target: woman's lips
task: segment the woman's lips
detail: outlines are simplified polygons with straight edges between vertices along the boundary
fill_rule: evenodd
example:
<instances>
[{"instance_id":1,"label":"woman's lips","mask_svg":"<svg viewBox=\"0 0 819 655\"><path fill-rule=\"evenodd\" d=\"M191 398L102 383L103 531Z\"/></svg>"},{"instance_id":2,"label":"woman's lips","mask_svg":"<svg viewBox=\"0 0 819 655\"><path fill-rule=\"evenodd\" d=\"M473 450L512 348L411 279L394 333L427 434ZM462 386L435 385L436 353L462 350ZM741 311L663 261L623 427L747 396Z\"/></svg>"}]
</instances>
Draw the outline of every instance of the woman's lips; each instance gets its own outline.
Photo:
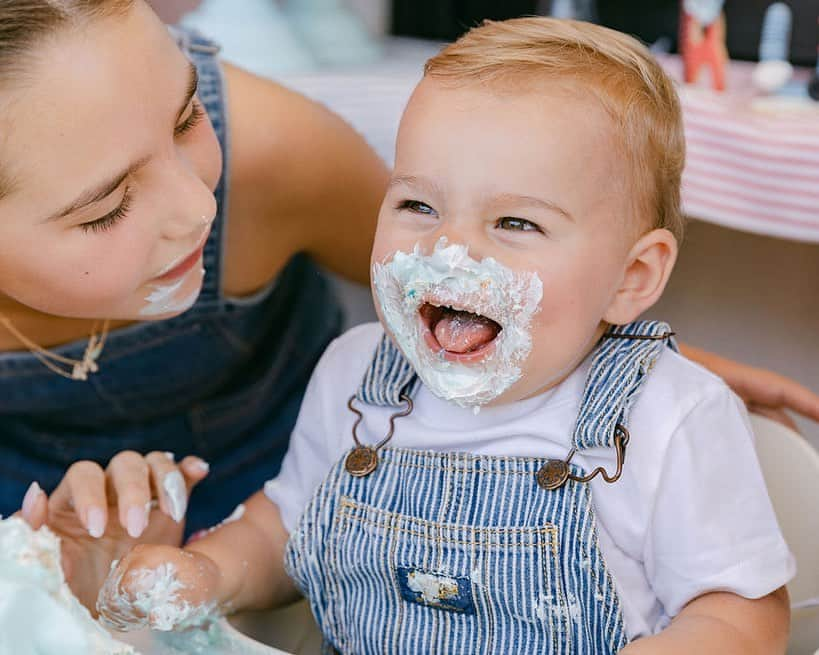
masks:
<instances>
[{"instance_id":1,"label":"woman's lips","mask_svg":"<svg viewBox=\"0 0 819 655\"><path fill-rule=\"evenodd\" d=\"M199 246L190 254L173 267L154 279L156 283L170 283L178 280L192 270L202 257L207 240L208 233L203 238Z\"/></svg>"}]
</instances>

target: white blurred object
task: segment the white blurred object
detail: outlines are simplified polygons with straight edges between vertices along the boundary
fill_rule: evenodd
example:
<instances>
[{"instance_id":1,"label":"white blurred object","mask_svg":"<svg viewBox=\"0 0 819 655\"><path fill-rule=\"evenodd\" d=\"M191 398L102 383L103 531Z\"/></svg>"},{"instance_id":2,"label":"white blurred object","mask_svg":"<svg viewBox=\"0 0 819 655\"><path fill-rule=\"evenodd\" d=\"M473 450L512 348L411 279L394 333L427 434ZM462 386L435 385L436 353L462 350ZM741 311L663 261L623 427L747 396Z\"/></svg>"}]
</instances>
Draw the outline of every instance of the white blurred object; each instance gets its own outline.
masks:
<instances>
[{"instance_id":1,"label":"white blurred object","mask_svg":"<svg viewBox=\"0 0 819 655\"><path fill-rule=\"evenodd\" d=\"M767 7L762 26L762 32L759 50L759 62L753 71L752 80L755 86L765 93L773 93L785 85L791 78L794 70L788 60L790 45L792 18L791 8L783 2L776 2Z\"/></svg>"},{"instance_id":2,"label":"white blurred object","mask_svg":"<svg viewBox=\"0 0 819 655\"><path fill-rule=\"evenodd\" d=\"M752 80L756 88L765 93L774 93L785 85L791 78L793 74L793 67L788 61L778 60L773 60L769 61L761 61L756 65L752 74Z\"/></svg>"},{"instance_id":3,"label":"white blurred object","mask_svg":"<svg viewBox=\"0 0 819 655\"><path fill-rule=\"evenodd\" d=\"M542 14L548 14L555 18L594 21L596 18L596 4L595 0L542 0L538 5L538 12Z\"/></svg>"},{"instance_id":4,"label":"white blurred object","mask_svg":"<svg viewBox=\"0 0 819 655\"><path fill-rule=\"evenodd\" d=\"M0 655L135 655L131 647L112 638L79 602L67 585L62 571L59 539L46 526L34 531L22 518L13 517L0 521Z\"/></svg>"},{"instance_id":5,"label":"white blurred object","mask_svg":"<svg viewBox=\"0 0 819 655\"><path fill-rule=\"evenodd\" d=\"M316 60L321 64L327 66L344 66L366 64L375 61L380 54L380 49L366 25L356 12L352 11L343 0L287 0L284 4L284 10L295 31L309 47Z\"/></svg>"},{"instance_id":6,"label":"white blurred object","mask_svg":"<svg viewBox=\"0 0 819 655\"><path fill-rule=\"evenodd\" d=\"M242 0L240 5L233 0L205 0L198 8L184 17L181 25L196 29L219 44L222 49L221 54L225 59L238 64L249 71L265 77L272 77L287 72L314 70L318 62L309 47L295 34L289 19L273 0Z\"/></svg>"},{"instance_id":7,"label":"white blurred object","mask_svg":"<svg viewBox=\"0 0 819 655\"><path fill-rule=\"evenodd\" d=\"M68 610L62 606L43 589L17 583L0 580L0 655L87 655L92 652L87 635L73 619Z\"/></svg>"},{"instance_id":8,"label":"white blurred object","mask_svg":"<svg viewBox=\"0 0 819 655\"><path fill-rule=\"evenodd\" d=\"M819 596L819 513L815 508L819 493L819 453L799 434L770 419L752 415L751 420L756 439L756 447L766 484L784 536L797 561L797 576L788 585L792 603L791 632L788 655L811 655L819 644L819 605L815 604Z\"/></svg>"},{"instance_id":9,"label":"white blurred object","mask_svg":"<svg viewBox=\"0 0 819 655\"><path fill-rule=\"evenodd\" d=\"M721 12L724 4L724 0L684 0L683 5L684 12L694 17L702 26L706 26L710 25L719 18Z\"/></svg>"}]
</instances>

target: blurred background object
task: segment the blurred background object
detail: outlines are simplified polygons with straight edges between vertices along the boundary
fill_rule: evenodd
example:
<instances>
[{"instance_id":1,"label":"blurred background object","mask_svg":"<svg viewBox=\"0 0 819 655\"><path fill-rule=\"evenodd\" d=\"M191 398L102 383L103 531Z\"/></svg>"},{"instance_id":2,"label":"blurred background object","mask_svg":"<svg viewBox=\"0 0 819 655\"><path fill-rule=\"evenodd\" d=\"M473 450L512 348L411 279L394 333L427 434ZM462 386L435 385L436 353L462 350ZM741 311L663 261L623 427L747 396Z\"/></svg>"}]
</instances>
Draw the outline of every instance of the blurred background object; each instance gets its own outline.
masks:
<instances>
[{"instance_id":1,"label":"blurred background object","mask_svg":"<svg viewBox=\"0 0 819 655\"><path fill-rule=\"evenodd\" d=\"M361 61L367 62L375 54L374 46L385 33L443 41L453 40L486 18L499 20L525 15L542 14L589 19L638 37L647 44L665 42L670 53L678 51L680 0L502 0L148 0L166 22L176 22L187 13L200 7L186 22L203 27L220 27L213 34L225 42L232 40L222 36L234 31L244 35L245 47L266 47L282 35L282 26L295 27L314 47L329 52L282 65L285 69L296 70L295 65L353 63L360 48ZM726 0L724 5L727 27L727 48L731 59L757 60L764 15L771 0ZM817 59L817 0L788 0L793 15L789 59L794 65L815 66ZM259 43L242 30L256 31L253 21L261 19L265 27L278 26ZM329 53L334 51L338 55L334 61ZM285 56L288 44L282 43Z\"/></svg>"},{"instance_id":2,"label":"blurred background object","mask_svg":"<svg viewBox=\"0 0 819 655\"><path fill-rule=\"evenodd\" d=\"M686 83L694 83L698 80L701 69L706 67L710 70L712 87L719 92L725 90L725 71L728 59L728 55L725 43L725 18L722 12L724 0L683 0L680 19L679 49L682 55L683 65L683 76Z\"/></svg>"}]
</instances>

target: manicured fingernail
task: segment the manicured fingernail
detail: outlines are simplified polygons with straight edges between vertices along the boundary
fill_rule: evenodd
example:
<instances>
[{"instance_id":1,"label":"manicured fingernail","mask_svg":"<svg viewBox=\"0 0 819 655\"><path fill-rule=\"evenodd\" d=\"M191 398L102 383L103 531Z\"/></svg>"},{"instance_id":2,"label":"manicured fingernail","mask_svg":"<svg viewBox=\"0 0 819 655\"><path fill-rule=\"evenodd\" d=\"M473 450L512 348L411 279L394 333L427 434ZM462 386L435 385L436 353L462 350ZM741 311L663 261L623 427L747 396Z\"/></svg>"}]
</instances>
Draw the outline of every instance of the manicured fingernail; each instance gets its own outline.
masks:
<instances>
[{"instance_id":1,"label":"manicured fingernail","mask_svg":"<svg viewBox=\"0 0 819 655\"><path fill-rule=\"evenodd\" d=\"M197 459L193 464L196 469L204 473L208 473L210 471L210 467L209 463L201 459Z\"/></svg>"},{"instance_id":2,"label":"manicured fingernail","mask_svg":"<svg viewBox=\"0 0 819 655\"><path fill-rule=\"evenodd\" d=\"M128 509L126 520L126 527L128 534L133 538L139 538L147 525L147 513L144 507L134 506Z\"/></svg>"},{"instance_id":3,"label":"manicured fingernail","mask_svg":"<svg viewBox=\"0 0 819 655\"><path fill-rule=\"evenodd\" d=\"M184 480L182 475L178 470L174 470L166 475L163 481L163 488L166 494L169 504L172 519L178 523L184 518L187 505L187 495Z\"/></svg>"},{"instance_id":4,"label":"manicured fingernail","mask_svg":"<svg viewBox=\"0 0 819 655\"><path fill-rule=\"evenodd\" d=\"M87 517L87 528L90 535L95 538L100 538L104 533L104 524L105 518L102 509L97 507L93 507L88 510Z\"/></svg>"},{"instance_id":5,"label":"manicured fingernail","mask_svg":"<svg viewBox=\"0 0 819 655\"><path fill-rule=\"evenodd\" d=\"M163 453L165 456L169 461L174 462L175 460L175 455L173 452L167 451Z\"/></svg>"},{"instance_id":6,"label":"manicured fingernail","mask_svg":"<svg viewBox=\"0 0 819 655\"><path fill-rule=\"evenodd\" d=\"M24 497L21 510L23 515L26 519L30 518L35 503L42 491L38 483L34 480L29 487Z\"/></svg>"}]
</instances>

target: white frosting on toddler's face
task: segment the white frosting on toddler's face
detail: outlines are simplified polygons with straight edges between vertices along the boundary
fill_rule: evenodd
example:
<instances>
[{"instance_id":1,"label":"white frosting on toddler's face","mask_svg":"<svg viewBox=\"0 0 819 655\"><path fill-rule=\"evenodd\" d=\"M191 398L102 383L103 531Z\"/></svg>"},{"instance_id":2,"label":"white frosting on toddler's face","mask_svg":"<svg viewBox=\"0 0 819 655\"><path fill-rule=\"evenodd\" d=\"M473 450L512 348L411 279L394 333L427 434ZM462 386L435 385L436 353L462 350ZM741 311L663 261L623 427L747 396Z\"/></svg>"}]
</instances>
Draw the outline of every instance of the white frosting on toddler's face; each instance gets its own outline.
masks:
<instances>
[{"instance_id":1,"label":"white frosting on toddler's face","mask_svg":"<svg viewBox=\"0 0 819 655\"><path fill-rule=\"evenodd\" d=\"M521 364L530 353L532 346L530 323L539 306L543 286L536 273L517 273L491 258L478 261L470 257L466 245L448 244L443 236L429 255L423 255L418 244L411 253L398 252L387 262L373 266L373 282L382 315L394 338L422 380L435 395L463 406L483 405L499 396L521 377ZM496 325L489 334L485 333L483 322L481 316ZM452 314L452 308L459 311L453 319L443 313ZM445 337L441 332L444 321L448 325ZM455 352L444 347L452 342ZM492 337L497 326L501 330Z\"/></svg>"}]
</instances>

